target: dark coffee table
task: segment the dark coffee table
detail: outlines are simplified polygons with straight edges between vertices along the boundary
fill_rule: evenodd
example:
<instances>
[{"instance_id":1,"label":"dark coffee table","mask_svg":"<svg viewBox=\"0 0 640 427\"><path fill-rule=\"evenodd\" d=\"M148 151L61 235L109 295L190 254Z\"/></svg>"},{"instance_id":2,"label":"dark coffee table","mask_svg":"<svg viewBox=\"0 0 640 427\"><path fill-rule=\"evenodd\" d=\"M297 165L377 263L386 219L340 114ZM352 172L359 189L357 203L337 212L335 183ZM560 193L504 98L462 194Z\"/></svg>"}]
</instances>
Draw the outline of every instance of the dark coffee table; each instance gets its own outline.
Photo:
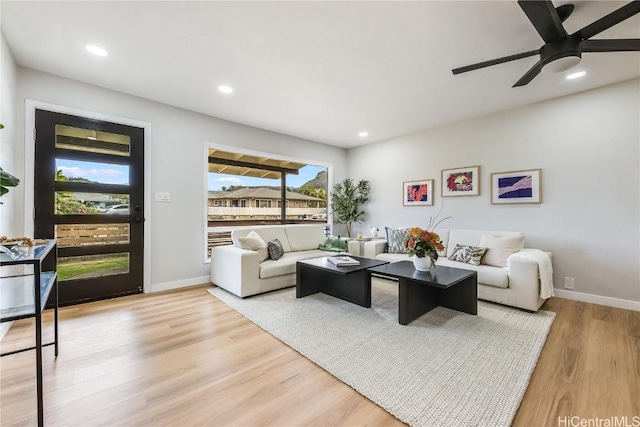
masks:
<instances>
[{"instance_id":1,"label":"dark coffee table","mask_svg":"<svg viewBox=\"0 0 640 427\"><path fill-rule=\"evenodd\" d=\"M326 257L316 258L298 261L296 265L296 297L300 298L320 292L365 307L371 307L371 283L368 268L379 266L389 263L384 261L353 256L349 255L353 258L358 260L360 264L356 266L350 266L338 267L328 261Z\"/></svg>"},{"instance_id":2,"label":"dark coffee table","mask_svg":"<svg viewBox=\"0 0 640 427\"><path fill-rule=\"evenodd\" d=\"M398 279L399 283L399 323L405 325L438 306L442 306L471 314L477 315L477 273L473 271L439 266L435 266L434 272L422 272L415 269L411 261L403 261L370 268L368 273Z\"/></svg>"}]
</instances>

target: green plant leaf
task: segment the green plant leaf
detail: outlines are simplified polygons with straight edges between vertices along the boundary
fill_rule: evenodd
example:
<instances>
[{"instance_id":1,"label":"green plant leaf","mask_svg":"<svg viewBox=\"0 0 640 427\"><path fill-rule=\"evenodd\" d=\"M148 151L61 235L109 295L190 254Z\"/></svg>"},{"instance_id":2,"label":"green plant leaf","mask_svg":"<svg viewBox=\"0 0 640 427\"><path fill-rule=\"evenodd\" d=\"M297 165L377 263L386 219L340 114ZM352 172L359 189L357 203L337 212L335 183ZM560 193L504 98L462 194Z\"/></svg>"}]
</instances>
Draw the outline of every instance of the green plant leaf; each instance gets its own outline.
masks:
<instances>
[{"instance_id":1,"label":"green plant leaf","mask_svg":"<svg viewBox=\"0 0 640 427\"><path fill-rule=\"evenodd\" d=\"M0 169L0 184L4 187L14 187L18 185L20 181L19 179L12 175L6 172L1 168Z\"/></svg>"}]
</instances>

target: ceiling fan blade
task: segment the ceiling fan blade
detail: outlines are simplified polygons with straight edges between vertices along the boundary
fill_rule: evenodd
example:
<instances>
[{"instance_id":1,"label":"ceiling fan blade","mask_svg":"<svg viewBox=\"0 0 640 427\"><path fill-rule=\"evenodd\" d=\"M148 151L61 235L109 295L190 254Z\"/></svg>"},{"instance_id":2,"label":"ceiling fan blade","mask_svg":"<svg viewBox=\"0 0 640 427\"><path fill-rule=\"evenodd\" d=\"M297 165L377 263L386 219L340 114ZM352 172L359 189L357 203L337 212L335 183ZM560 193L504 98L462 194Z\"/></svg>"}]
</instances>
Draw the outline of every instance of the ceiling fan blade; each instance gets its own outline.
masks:
<instances>
[{"instance_id":1,"label":"ceiling fan blade","mask_svg":"<svg viewBox=\"0 0 640 427\"><path fill-rule=\"evenodd\" d=\"M534 50L516 54L507 56L470 65L453 69L452 71L454 75L487 67L528 57L536 55L539 53L539 50Z\"/></svg>"},{"instance_id":2,"label":"ceiling fan blade","mask_svg":"<svg viewBox=\"0 0 640 427\"><path fill-rule=\"evenodd\" d=\"M576 34L580 35L583 39L587 39L619 23L640 12L640 1L636 0L631 2L587 26L576 32Z\"/></svg>"},{"instance_id":3,"label":"ceiling fan blade","mask_svg":"<svg viewBox=\"0 0 640 427\"><path fill-rule=\"evenodd\" d=\"M542 61L538 61L535 65L522 76L512 87L517 87L526 85L532 81L541 71L543 67Z\"/></svg>"},{"instance_id":4,"label":"ceiling fan blade","mask_svg":"<svg viewBox=\"0 0 640 427\"><path fill-rule=\"evenodd\" d=\"M585 40L581 42L581 52L608 52L631 51L640 51L640 39L606 39L604 40Z\"/></svg>"},{"instance_id":5,"label":"ceiling fan blade","mask_svg":"<svg viewBox=\"0 0 640 427\"><path fill-rule=\"evenodd\" d=\"M548 43L557 39L567 37L568 35L562 24L561 18L553 5L551 1L527 0L518 0L518 3L544 41Z\"/></svg>"}]
</instances>

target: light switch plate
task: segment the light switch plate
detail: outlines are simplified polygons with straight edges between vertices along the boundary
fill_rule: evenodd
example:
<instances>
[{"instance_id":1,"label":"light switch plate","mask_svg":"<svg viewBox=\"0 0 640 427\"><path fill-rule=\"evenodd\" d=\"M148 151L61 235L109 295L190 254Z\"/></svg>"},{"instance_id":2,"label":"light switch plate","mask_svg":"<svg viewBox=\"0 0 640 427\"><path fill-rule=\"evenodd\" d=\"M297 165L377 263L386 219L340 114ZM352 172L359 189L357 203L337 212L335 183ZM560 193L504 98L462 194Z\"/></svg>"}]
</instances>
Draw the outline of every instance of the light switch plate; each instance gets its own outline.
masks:
<instances>
[{"instance_id":1,"label":"light switch plate","mask_svg":"<svg viewBox=\"0 0 640 427\"><path fill-rule=\"evenodd\" d=\"M167 203L171 202L171 194L168 192L156 192L155 195L155 201L158 202L163 202Z\"/></svg>"}]
</instances>

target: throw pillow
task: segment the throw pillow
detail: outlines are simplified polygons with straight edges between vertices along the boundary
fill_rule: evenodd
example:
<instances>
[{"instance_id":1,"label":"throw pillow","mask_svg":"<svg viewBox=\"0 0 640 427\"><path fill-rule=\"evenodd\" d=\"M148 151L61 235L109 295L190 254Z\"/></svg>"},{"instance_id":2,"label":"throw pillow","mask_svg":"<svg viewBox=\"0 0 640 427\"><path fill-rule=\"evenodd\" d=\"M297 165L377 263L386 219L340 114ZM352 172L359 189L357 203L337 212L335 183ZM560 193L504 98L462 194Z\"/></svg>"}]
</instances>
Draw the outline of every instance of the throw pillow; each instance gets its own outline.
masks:
<instances>
[{"instance_id":1,"label":"throw pillow","mask_svg":"<svg viewBox=\"0 0 640 427\"><path fill-rule=\"evenodd\" d=\"M514 236L503 236L501 237L489 234L482 234L479 246L487 248L487 249L480 263L498 267L507 267L507 258L522 249L524 240L524 235Z\"/></svg>"},{"instance_id":2,"label":"throw pillow","mask_svg":"<svg viewBox=\"0 0 640 427\"><path fill-rule=\"evenodd\" d=\"M473 265L479 265L482 257L486 250L486 248L474 246L457 244L448 260L461 262Z\"/></svg>"},{"instance_id":3,"label":"throw pillow","mask_svg":"<svg viewBox=\"0 0 640 427\"><path fill-rule=\"evenodd\" d=\"M267 245L261 237L253 229L249 234L244 237L240 237L238 240L241 248L258 252L259 260L261 263L270 257L268 252Z\"/></svg>"},{"instance_id":4,"label":"throw pillow","mask_svg":"<svg viewBox=\"0 0 640 427\"><path fill-rule=\"evenodd\" d=\"M404 240L408 235L408 229L392 229L385 226L387 237L387 243L388 247L387 252L390 253L398 253L402 254L408 252L408 249L404 245Z\"/></svg>"},{"instance_id":5,"label":"throw pillow","mask_svg":"<svg viewBox=\"0 0 640 427\"><path fill-rule=\"evenodd\" d=\"M269 242L267 245L269 256L269 258L273 260L277 260L281 258L283 256L284 252L283 247L279 239L275 239L275 240Z\"/></svg>"},{"instance_id":6,"label":"throw pillow","mask_svg":"<svg viewBox=\"0 0 640 427\"><path fill-rule=\"evenodd\" d=\"M342 237L338 236L329 236L324 243L319 245L318 249L326 251L337 252L343 252L347 251L347 249L349 238Z\"/></svg>"}]
</instances>

